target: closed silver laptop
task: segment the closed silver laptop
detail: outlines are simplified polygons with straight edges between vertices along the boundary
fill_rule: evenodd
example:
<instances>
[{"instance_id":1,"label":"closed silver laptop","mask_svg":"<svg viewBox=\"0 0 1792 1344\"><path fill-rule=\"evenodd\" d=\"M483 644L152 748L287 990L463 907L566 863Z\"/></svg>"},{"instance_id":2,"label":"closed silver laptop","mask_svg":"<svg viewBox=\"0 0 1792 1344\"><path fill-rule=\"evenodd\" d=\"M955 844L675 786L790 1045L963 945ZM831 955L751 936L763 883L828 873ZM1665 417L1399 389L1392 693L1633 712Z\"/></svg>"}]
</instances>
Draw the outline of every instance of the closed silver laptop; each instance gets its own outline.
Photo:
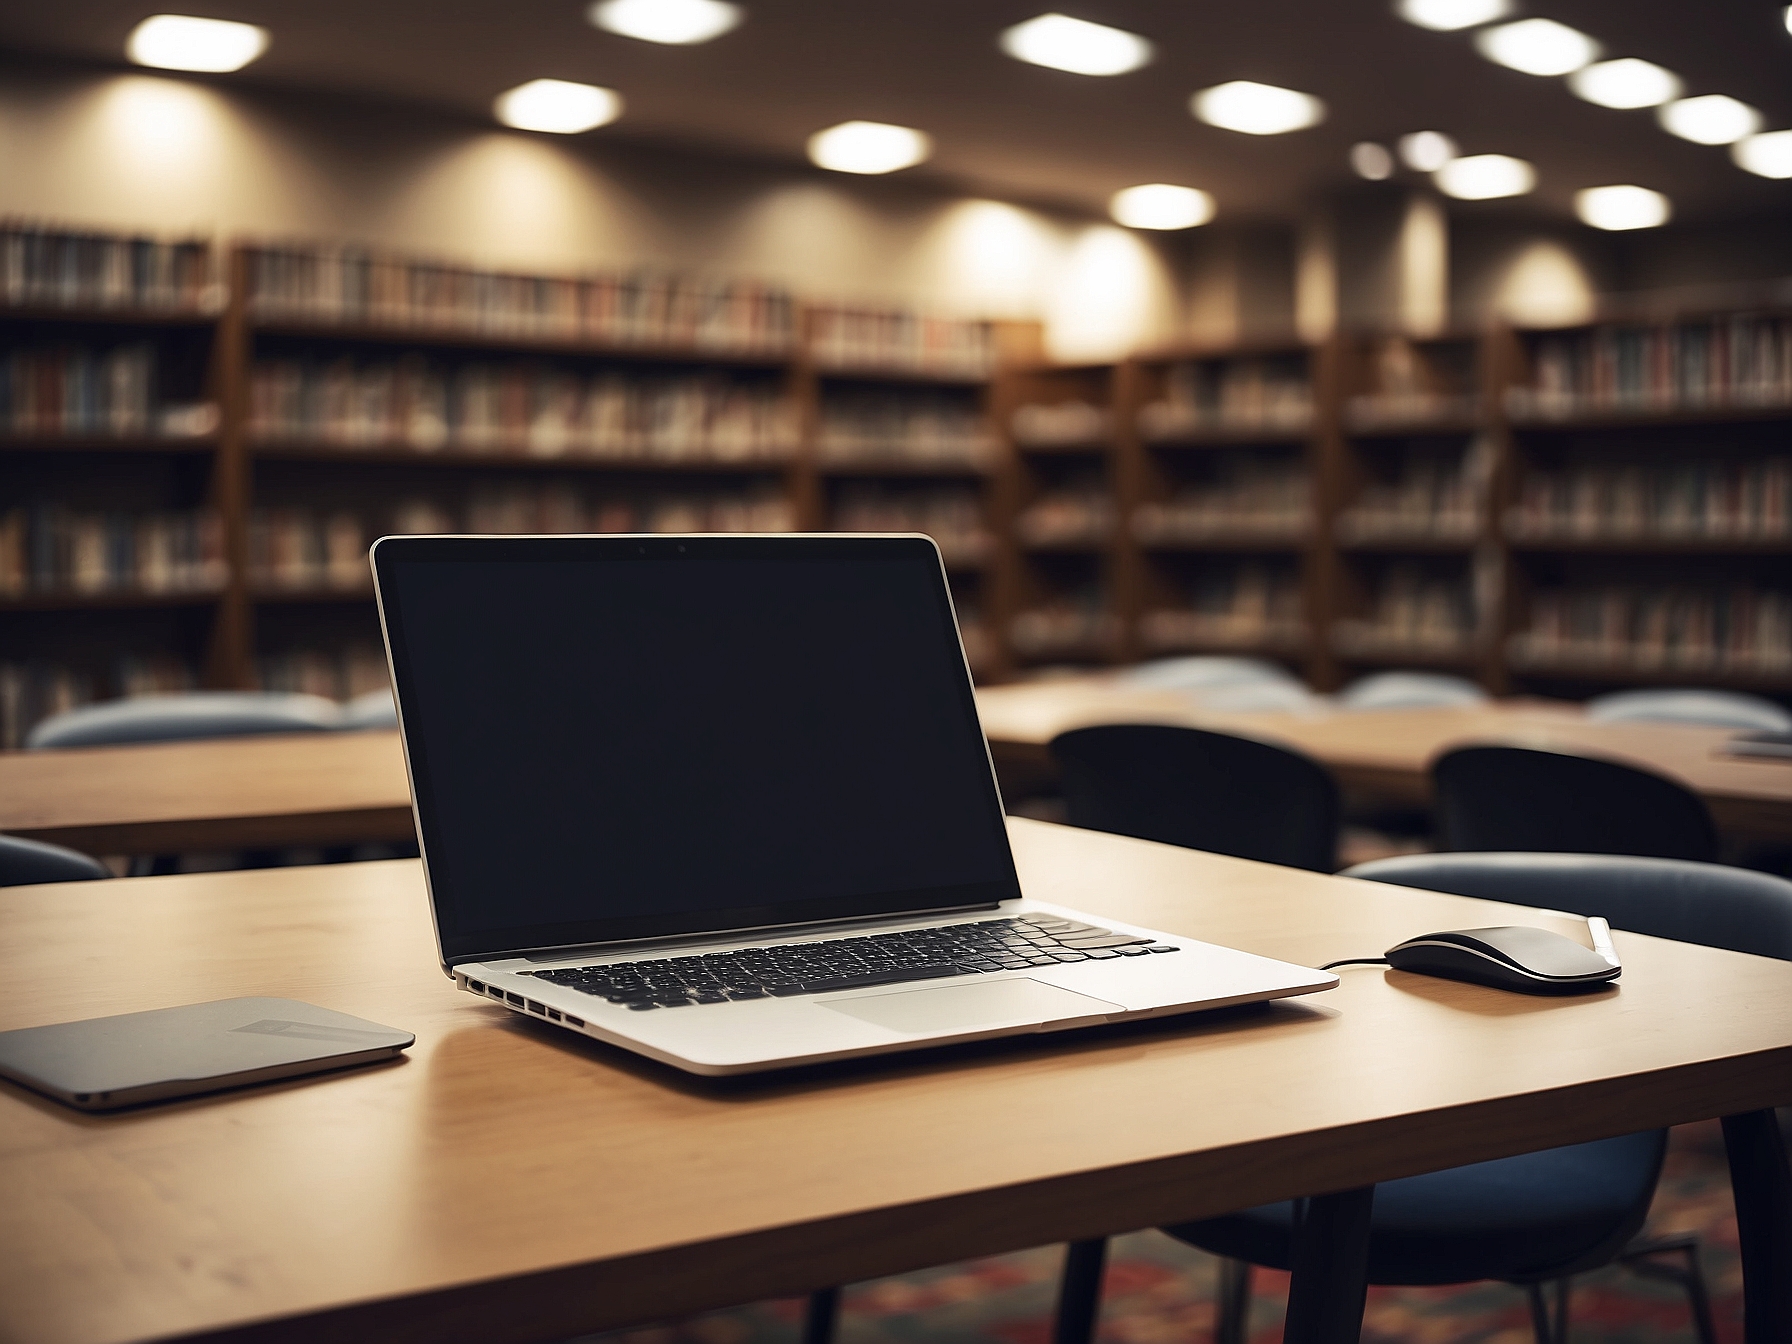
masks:
<instances>
[{"instance_id":1,"label":"closed silver laptop","mask_svg":"<svg viewBox=\"0 0 1792 1344\"><path fill-rule=\"evenodd\" d=\"M465 992L698 1074L734 1074L990 1037L1081 1027L1285 997L1333 987L1335 976L1030 900L1019 886L938 548L926 536L756 536L400 537L379 540L372 553L442 967Z\"/></svg>"}]
</instances>

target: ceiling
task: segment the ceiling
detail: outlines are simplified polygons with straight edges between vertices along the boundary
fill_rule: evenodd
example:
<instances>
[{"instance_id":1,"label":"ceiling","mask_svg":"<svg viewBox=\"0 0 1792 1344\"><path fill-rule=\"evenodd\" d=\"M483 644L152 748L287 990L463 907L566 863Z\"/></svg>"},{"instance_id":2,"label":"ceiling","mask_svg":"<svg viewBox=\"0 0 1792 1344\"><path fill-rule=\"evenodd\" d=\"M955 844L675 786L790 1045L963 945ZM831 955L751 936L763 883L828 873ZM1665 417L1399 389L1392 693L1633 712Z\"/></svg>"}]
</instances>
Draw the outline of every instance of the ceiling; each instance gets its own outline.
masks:
<instances>
[{"instance_id":1,"label":"ceiling","mask_svg":"<svg viewBox=\"0 0 1792 1344\"><path fill-rule=\"evenodd\" d=\"M274 34L269 54L226 83L400 99L487 121L495 93L543 75L613 86L628 100L624 118L590 138L703 147L797 161L809 133L847 118L919 126L936 138L935 159L907 174L999 196L1097 209L1116 188L1158 180L1201 186L1217 196L1222 218L1292 216L1311 195L1348 180L1347 149L1354 141L1434 128L1455 136L1465 153L1510 152L1537 164L1540 188L1519 208L1566 215L1576 188L1628 181L1668 192L1682 221L1792 214L1792 182L1768 182L1733 167L1724 149L1692 145L1659 131L1650 112L1605 110L1573 98L1562 81L1514 73L1479 58L1465 35L1428 32L1395 19L1386 0L1181 0L743 0L749 18L735 31L700 47L666 47L607 34L587 25L581 0L191 0L192 12L264 24ZM1764 110L1770 127L1792 126L1792 45L1775 0L1540 0L1530 9L1601 38L1609 54L1641 56L1679 72L1691 93L1726 92ZM1029 66L1000 55L994 37L1004 27L1052 8L1147 35L1158 45L1155 62L1124 77L1093 78ZM60 0L0 9L0 48L118 64L127 31L169 0ZM1203 126L1186 111L1191 91L1230 79L1253 79L1319 94L1331 107L1323 125L1288 135L1258 138Z\"/></svg>"}]
</instances>

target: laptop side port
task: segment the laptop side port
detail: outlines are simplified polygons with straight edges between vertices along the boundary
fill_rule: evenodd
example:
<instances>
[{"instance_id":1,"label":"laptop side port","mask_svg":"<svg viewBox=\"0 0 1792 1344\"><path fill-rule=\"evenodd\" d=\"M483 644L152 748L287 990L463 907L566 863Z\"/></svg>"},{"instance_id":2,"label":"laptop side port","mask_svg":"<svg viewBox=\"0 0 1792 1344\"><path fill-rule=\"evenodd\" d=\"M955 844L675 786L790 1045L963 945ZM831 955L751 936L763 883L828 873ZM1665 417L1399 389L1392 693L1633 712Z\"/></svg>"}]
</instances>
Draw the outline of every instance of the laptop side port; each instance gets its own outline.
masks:
<instances>
[{"instance_id":1,"label":"laptop side port","mask_svg":"<svg viewBox=\"0 0 1792 1344\"><path fill-rule=\"evenodd\" d=\"M565 1015L563 1020L567 1024L578 1027L583 1028L586 1024L584 1020L570 1015Z\"/></svg>"},{"instance_id":2,"label":"laptop side port","mask_svg":"<svg viewBox=\"0 0 1792 1344\"><path fill-rule=\"evenodd\" d=\"M545 1015L547 1011L545 1005L539 1002L532 1000L526 1000L526 1006L528 1011L541 1015Z\"/></svg>"},{"instance_id":3,"label":"laptop side port","mask_svg":"<svg viewBox=\"0 0 1792 1344\"><path fill-rule=\"evenodd\" d=\"M510 1004L514 1006L521 1007L525 1006L525 1001L524 997L513 993L506 992L503 997Z\"/></svg>"},{"instance_id":4,"label":"laptop side port","mask_svg":"<svg viewBox=\"0 0 1792 1344\"><path fill-rule=\"evenodd\" d=\"M469 978L465 981L466 985L471 991L482 994L486 992L486 986L481 982Z\"/></svg>"}]
</instances>

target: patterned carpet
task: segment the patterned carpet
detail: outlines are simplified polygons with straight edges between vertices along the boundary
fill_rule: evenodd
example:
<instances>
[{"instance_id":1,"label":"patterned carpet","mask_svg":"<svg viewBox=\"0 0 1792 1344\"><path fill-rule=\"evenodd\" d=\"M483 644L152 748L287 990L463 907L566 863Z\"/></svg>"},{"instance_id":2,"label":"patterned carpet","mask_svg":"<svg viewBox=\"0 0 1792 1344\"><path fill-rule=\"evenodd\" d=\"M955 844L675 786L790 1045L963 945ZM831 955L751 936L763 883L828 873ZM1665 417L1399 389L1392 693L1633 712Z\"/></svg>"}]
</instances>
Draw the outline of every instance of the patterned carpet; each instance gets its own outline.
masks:
<instances>
[{"instance_id":1,"label":"patterned carpet","mask_svg":"<svg viewBox=\"0 0 1792 1344\"><path fill-rule=\"evenodd\" d=\"M846 1295L839 1344L982 1344L1045 1344L1062 1248L1048 1247L849 1286ZM1111 1248L1099 1344L1186 1344L1210 1337L1214 1260L1155 1231L1118 1237ZM1742 1342L1741 1277L1721 1132L1712 1122L1676 1129L1647 1232L1697 1231L1721 1344ZM1523 1293L1505 1284L1485 1283L1455 1288L1371 1289L1363 1337L1365 1344L1531 1344L1529 1317ZM1573 1344L1677 1344L1694 1341L1682 1289L1615 1267L1583 1276L1574 1282ZM777 1300L652 1327L588 1337L584 1344L794 1344L802 1303ZM1287 1276L1260 1272L1252 1319L1254 1344L1275 1344L1279 1339Z\"/></svg>"}]
</instances>

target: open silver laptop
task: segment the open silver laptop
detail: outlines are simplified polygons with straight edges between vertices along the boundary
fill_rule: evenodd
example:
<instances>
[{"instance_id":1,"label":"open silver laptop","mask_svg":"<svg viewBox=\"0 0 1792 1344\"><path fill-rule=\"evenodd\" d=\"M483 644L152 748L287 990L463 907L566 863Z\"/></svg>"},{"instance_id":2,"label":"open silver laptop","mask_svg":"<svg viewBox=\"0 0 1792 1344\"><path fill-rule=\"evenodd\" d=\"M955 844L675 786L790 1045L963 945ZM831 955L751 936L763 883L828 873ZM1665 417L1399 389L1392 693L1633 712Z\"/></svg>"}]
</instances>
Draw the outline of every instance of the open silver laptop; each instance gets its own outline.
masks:
<instances>
[{"instance_id":1,"label":"open silver laptop","mask_svg":"<svg viewBox=\"0 0 1792 1344\"><path fill-rule=\"evenodd\" d=\"M1032 901L1020 889L939 552L925 536L385 537L372 552L442 966L467 993L698 1074L740 1073L946 1043L1167 1015L1330 989L1336 976Z\"/></svg>"}]
</instances>

